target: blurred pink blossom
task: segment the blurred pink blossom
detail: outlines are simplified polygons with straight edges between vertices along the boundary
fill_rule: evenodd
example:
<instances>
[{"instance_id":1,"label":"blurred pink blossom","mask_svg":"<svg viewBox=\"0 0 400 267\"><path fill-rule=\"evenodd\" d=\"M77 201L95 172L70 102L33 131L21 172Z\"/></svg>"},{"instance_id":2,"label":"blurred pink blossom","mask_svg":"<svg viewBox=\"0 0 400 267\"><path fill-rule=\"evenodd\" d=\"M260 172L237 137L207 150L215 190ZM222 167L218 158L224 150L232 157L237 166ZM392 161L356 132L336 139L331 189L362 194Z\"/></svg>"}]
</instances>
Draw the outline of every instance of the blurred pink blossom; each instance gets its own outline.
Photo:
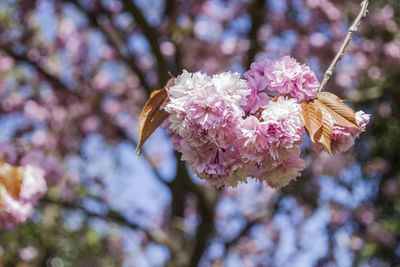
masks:
<instances>
[{"instance_id":1,"label":"blurred pink blossom","mask_svg":"<svg viewBox=\"0 0 400 267\"><path fill-rule=\"evenodd\" d=\"M0 176L9 175L9 173L15 173L22 176L22 182L18 198L13 196L12 196L3 185L0 185L0 199L2 204L0 208L0 228L5 229L12 229L18 224L26 221L33 212L33 208L36 204L39 198L43 196L47 190L47 186L44 177L44 171L37 167L30 165L15 167L6 163L1 163L0 168Z\"/></svg>"}]
</instances>

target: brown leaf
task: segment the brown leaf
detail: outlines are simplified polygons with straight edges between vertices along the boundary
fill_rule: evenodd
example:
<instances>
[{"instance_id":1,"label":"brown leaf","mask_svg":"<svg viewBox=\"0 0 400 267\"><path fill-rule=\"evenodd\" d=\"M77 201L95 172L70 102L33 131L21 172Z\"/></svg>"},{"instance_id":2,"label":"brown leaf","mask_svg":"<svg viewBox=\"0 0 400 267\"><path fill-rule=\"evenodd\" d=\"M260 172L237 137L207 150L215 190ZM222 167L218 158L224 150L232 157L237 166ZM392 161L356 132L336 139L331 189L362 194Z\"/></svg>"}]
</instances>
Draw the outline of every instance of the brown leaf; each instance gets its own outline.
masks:
<instances>
[{"instance_id":1,"label":"brown leaf","mask_svg":"<svg viewBox=\"0 0 400 267\"><path fill-rule=\"evenodd\" d=\"M327 92L320 92L316 99L320 101L331 115L334 121L334 123L343 127L354 128L359 130L364 131L358 124L356 120L354 110L345 104L344 104L342 99L335 95L331 93Z\"/></svg>"},{"instance_id":2,"label":"brown leaf","mask_svg":"<svg viewBox=\"0 0 400 267\"><path fill-rule=\"evenodd\" d=\"M318 100L314 100L315 105L321 110L322 114L322 126L315 134L315 139L318 143L322 144L329 153L331 155L332 155L331 146L333 127L333 122L331 117L329 113L325 107Z\"/></svg>"},{"instance_id":3,"label":"brown leaf","mask_svg":"<svg viewBox=\"0 0 400 267\"><path fill-rule=\"evenodd\" d=\"M150 96L150 98L145 105L140 116L139 121L138 129L139 135L139 139L137 147L138 152L138 156L140 156L142 147L145 142L151 135L161 124L167 117L168 113L163 110L160 110L160 106L166 101L168 100L168 94L166 89L162 88L153 92Z\"/></svg>"},{"instance_id":4,"label":"brown leaf","mask_svg":"<svg viewBox=\"0 0 400 267\"><path fill-rule=\"evenodd\" d=\"M0 162L0 186L4 186L7 191L13 196L17 198L19 197L20 192L23 179L20 169L22 167L16 167L4 162Z\"/></svg>"},{"instance_id":5,"label":"brown leaf","mask_svg":"<svg viewBox=\"0 0 400 267\"><path fill-rule=\"evenodd\" d=\"M323 125L322 114L321 109L313 102L306 102L301 104L301 112L304 122L307 133L310 137L313 143L314 142L315 144L315 139L314 137L316 133L320 130Z\"/></svg>"},{"instance_id":6,"label":"brown leaf","mask_svg":"<svg viewBox=\"0 0 400 267\"><path fill-rule=\"evenodd\" d=\"M323 145L326 151L332 154L331 147L333 128L334 125L338 125L344 127L357 129L361 131L364 131L358 124L355 117L355 112L350 107L343 103L341 99L335 95L327 92L320 92L314 100L301 104L301 112L304 122L307 134L309 135L313 143L319 143Z\"/></svg>"}]
</instances>

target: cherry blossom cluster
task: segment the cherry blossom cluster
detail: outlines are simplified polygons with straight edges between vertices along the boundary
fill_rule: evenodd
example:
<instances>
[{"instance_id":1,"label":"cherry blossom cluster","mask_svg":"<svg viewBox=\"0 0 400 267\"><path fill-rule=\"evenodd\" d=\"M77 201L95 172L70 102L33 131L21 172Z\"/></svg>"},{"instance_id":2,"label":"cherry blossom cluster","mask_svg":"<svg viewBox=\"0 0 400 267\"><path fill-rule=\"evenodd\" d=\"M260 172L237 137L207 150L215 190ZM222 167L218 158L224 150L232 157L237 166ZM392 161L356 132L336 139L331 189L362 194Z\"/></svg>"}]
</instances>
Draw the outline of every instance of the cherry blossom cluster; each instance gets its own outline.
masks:
<instances>
[{"instance_id":1,"label":"cherry blossom cluster","mask_svg":"<svg viewBox=\"0 0 400 267\"><path fill-rule=\"evenodd\" d=\"M45 154L42 150L36 149L30 149L27 151L20 145L6 141L0 143L0 229L11 229L15 227L20 223L24 222L31 216L38 201L47 191L48 187L58 184L64 175L60 162L53 156Z\"/></svg>"},{"instance_id":2,"label":"cherry blossom cluster","mask_svg":"<svg viewBox=\"0 0 400 267\"><path fill-rule=\"evenodd\" d=\"M259 91L266 89L272 92L274 91L284 95L289 95L294 98L300 103L305 101L314 99L318 93L319 83L315 73L305 64L301 65L293 58L289 56L286 56L275 61L267 60L256 62L251 65L250 70L245 73L245 77L248 81L249 87L254 88Z\"/></svg>"},{"instance_id":3,"label":"cherry blossom cluster","mask_svg":"<svg viewBox=\"0 0 400 267\"><path fill-rule=\"evenodd\" d=\"M36 166L29 165L16 167L3 161L0 165L0 180L7 180L13 183L22 179L18 196L13 195L4 184L0 183L0 229L12 229L18 224L26 221L30 217L39 198L43 196L47 190L47 185L44 176L44 171Z\"/></svg>"},{"instance_id":4,"label":"cherry blossom cluster","mask_svg":"<svg viewBox=\"0 0 400 267\"><path fill-rule=\"evenodd\" d=\"M301 114L300 103L314 99L318 93L319 83L317 77L308 66L299 64L295 59L288 56L274 61L269 60L253 63L242 79L238 73L226 72L210 76L200 72L192 73L185 71L177 77L170 80L166 87L170 99L162 108L170 114L164 124L171 136L171 141L175 149L182 153L182 158L197 176L217 186L229 185L235 187L239 181L246 182L247 177L253 177L275 188L279 188L296 178L305 167L305 162L300 157L300 147L304 131L304 124ZM336 126L334 132L335 152L349 149L360 131ZM357 112L361 127L365 127L370 117Z\"/></svg>"}]
</instances>

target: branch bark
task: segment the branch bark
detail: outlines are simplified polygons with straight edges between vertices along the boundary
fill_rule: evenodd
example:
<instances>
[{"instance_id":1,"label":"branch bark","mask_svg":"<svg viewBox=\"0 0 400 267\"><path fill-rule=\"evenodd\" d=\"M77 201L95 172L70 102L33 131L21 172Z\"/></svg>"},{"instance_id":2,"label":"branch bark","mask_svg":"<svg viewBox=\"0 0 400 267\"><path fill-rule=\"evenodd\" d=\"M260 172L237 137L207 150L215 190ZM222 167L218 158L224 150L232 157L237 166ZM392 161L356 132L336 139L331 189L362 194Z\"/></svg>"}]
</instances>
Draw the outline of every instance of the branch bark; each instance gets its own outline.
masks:
<instances>
[{"instance_id":1,"label":"branch bark","mask_svg":"<svg viewBox=\"0 0 400 267\"><path fill-rule=\"evenodd\" d=\"M11 50L8 46L0 44L0 50L1 50L13 58L18 62L29 64L53 86L53 90L62 90L67 93L76 97L81 98L78 92L70 88L57 77L51 74L36 62L32 61L22 54L18 54ZM142 152L142 155L152 168L153 173L158 180L163 184L170 187L170 184L165 181L162 176L158 171L156 167L152 164L149 156L144 152ZM126 131L119 126L115 124L112 125L120 130L120 136L125 139L135 147L137 146L137 142L131 137L126 133Z\"/></svg>"},{"instance_id":2,"label":"branch bark","mask_svg":"<svg viewBox=\"0 0 400 267\"><path fill-rule=\"evenodd\" d=\"M335 57L326 71L324 75L324 77L321 83L319 88L319 92L323 91L326 87L329 80L332 75L335 68L344 55L347 47L351 40L354 33L358 30L359 26L364 18L365 18L368 12L368 7L369 1L367 0L363 0L361 4L361 8L356 18L349 29L345 39L344 40L340 48Z\"/></svg>"},{"instance_id":3,"label":"branch bark","mask_svg":"<svg viewBox=\"0 0 400 267\"><path fill-rule=\"evenodd\" d=\"M152 51L157 61L158 72L159 78L159 86L160 88L165 85L169 78L168 71L169 71L167 62L164 56L161 52L158 41L157 30L151 26L149 24L139 8L138 8L133 0L123 0L124 11L129 12L133 17L142 30L143 35L145 36L149 43Z\"/></svg>"},{"instance_id":4,"label":"branch bark","mask_svg":"<svg viewBox=\"0 0 400 267\"><path fill-rule=\"evenodd\" d=\"M169 247L168 236L164 233L160 231L151 231L142 227L139 225L128 220L118 211L108 208L107 213L103 214L93 212L87 209L82 205L76 202L69 202L52 198L46 197L41 200L41 202L55 204L64 208L69 209L78 209L84 212L87 216L99 218L105 220L110 220L115 223L128 227L133 230L138 230L142 231L147 235L149 239L155 242Z\"/></svg>"},{"instance_id":5,"label":"branch bark","mask_svg":"<svg viewBox=\"0 0 400 267\"><path fill-rule=\"evenodd\" d=\"M229 252L229 250L237 244L240 239L248 234L253 227L264 222L265 221L271 218L276 212L278 210L280 201L282 200L285 195L282 193L280 193L276 200L273 202L274 204L270 209L266 211L261 215L260 215L253 219L247 222L246 224L238 234L231 240L227 241L224 243L225 249L224 258L226 257Z\"/></svg>"},{"instance_id":6,"label":"branch bark","mask_svg":"<svg viewBox=\"0 0 400 267\"><path fill-rule=\"evenodd\" d=\"M59 79L47 71L41 66L36 62L29 59L26 55L20 54L15 53L10 47L6 45L0 44L0 50L7 54L15 60L15 61L20 62L26 63L30 65L42 76L52 85L54 90L57 90L63 88L67 90L72 94L76 95L75 91L74 91L66 85Z\"/></svg>"},{"instance_id":7,"label":"branch bark","mask_svg":"<svg viewBox=\"0 0 400 267\"><path fill-rule=\"evenodd\" d=\"M72 4L85 15L88 21L93 27L98 29L103 35L107 41L114 49L117 53L120 58L137 76L143 87L149 95L152 91L151 87L146 80L143 72L136 63L136 59L129 50L125 43L126 43L121 33L118 32L115 26L112 22L108 14L104 13L107 17L111 27L107 27L98 22L98 15L102 15L91 12L83 7L77 0L64 0L64 2L68 2Z\"/></svg>"},{"instance_id":8,"label":"branch bark","mask_svg":"<svg viewBox=\"0 0 400 267\"><path fill-rule=\"evenodd\" d=\"M246 63L246 69L249 69L252 62L253 62L256 55L259 51L261 47L260 46L258 39L258 33L264 21L265 14L264 9L266 1L264 0L255 0L254 2L249 5L248 10L249 15L251 15L251 27L248 33L248 37L250 41L250 46L247 54Z\"/></svg>"}]
</instances>

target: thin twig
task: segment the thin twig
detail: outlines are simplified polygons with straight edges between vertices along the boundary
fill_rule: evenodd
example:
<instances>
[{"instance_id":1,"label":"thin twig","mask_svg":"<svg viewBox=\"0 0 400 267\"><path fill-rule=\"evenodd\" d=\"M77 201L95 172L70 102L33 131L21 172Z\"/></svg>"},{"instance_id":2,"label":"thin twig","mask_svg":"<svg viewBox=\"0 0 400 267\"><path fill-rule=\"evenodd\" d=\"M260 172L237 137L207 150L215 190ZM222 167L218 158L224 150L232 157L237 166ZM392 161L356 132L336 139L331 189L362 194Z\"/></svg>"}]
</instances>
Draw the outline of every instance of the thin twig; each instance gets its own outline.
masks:
<instances>
[{"instance_id":1,"label":"thin twig","mask_svg":"<svg viewBox=\"0 0 400 267\"><path fill-rule=\"evenodd\" d=\"M346 37L340 49L331 63L329 67L326 71L324 75L324 77L321 83L319 88L319 92L323 91L326 87L329 80L332 75L334 70L338 63L344 55L347 47L352 38L353 34L358 30L358 28L362 21L366 16L368 12L368 7L369 1L367 0L363 0L361 4L361 8L359 13L349 29Z\"/></svg>"}]
</instances>

